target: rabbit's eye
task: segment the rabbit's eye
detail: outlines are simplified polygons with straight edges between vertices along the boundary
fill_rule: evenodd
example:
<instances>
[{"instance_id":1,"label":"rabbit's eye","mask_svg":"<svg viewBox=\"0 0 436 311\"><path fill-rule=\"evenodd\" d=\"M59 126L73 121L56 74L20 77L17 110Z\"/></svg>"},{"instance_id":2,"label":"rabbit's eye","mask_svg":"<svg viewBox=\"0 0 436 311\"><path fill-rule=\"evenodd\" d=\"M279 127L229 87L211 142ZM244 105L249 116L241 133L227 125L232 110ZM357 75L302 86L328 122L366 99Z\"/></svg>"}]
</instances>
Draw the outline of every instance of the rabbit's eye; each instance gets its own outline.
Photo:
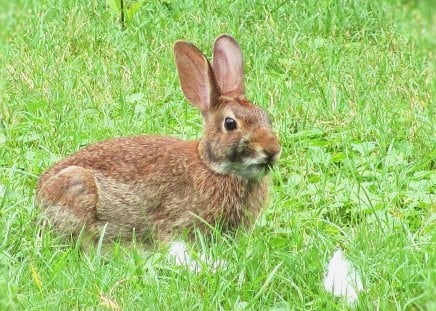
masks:
<instances>
[{"instance_id":1,"label":"rabbit's eye","mask_svg":"<svg viewBox=\"0 0 436 311\"><path fill-rule=\"evenodd\" d=\"M237 123L234 119L227 117L226 117L224 121L224 125L226 130L230 131L236 129L237 125Z\"/></svg>"}]
</instances>

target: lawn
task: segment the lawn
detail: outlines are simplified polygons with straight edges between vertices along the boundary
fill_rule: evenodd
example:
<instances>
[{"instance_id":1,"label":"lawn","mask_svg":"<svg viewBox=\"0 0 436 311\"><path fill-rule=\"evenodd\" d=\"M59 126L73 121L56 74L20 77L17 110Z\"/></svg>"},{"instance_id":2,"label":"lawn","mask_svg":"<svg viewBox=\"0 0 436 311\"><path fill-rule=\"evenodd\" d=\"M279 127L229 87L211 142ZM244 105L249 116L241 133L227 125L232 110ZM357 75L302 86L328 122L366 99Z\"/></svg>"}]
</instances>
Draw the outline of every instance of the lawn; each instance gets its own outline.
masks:
<instances>
[{"instance_id":1,"label":"lawn","mask_svg":"<svg viewBox=\"0 0 436 311\"><path fill-rule=\"evenodd\" d=\"M436 11L431 1L312 0L302 1L147 1L126 15L125 30L121 29L116 10L104 1L0 0L0 310L7 310L288 310L340 310L354 307L358 310L436 310L436 217L436 170L435 91ZM74 243L67 245L52 232L41 232L37 222L38 210L34 204L35 185L39 175L52 164L83 146L106 138L147 133L170 135L186 139L198 139L202 126L201 116L184 98L180 89L172 53L175 39L185 39L194 43L210 57L213 38L222 33L230 33L239 41L245 57L247 97L269 112L283 149L279 165L272 172L272 186L269 205L252 230L225 237L218 230L210 240L200 235L190 246L194 257L206 253L209 257L226 261L226 266L214 273L206 265L199 274L175 265L167 259L165 246L152 252L117 244L104 256L98 247L84 253ZM322 284L326 266L335 249L340 246L362 276L364 289L355 305L350 307L324 290Z\"/></svg>"}]
</instances>

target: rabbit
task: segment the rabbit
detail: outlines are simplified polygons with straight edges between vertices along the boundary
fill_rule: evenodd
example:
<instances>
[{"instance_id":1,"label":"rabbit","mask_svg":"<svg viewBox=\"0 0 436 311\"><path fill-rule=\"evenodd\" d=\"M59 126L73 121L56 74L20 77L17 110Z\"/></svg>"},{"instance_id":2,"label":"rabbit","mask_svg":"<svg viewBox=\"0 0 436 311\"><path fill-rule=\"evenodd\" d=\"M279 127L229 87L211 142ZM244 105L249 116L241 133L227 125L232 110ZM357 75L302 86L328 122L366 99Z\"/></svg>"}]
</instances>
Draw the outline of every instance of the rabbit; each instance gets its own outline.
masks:
<instances>
[{"instance_id":1,"label":"rabbit","mask_svg":"<svg viewBox=\"0 0 436 311\"><path fill-rule=\"evenodd\" d=\"M224 232L231 232L240 227L250 227L266 204L268 192L268 173L280 157L281 147L272 129L268 114L245 98L243 58L240 46L232 36L224 34L215 39L212 66L201 51L188 41L176 40L174 47L175 60L182 91L189 102L201 112L203 119L203 133L199 140L189 141L163 136L138 136L114 138L89 145L57 163L39 177L36 192L36 200L43 216L54 229L64 235L77 238L83 233L95 244L104 233L104 240L116 240L170 243L177 235L196 230L206 233L213 226L218 225Z\"/></svg>"}]
</instances>

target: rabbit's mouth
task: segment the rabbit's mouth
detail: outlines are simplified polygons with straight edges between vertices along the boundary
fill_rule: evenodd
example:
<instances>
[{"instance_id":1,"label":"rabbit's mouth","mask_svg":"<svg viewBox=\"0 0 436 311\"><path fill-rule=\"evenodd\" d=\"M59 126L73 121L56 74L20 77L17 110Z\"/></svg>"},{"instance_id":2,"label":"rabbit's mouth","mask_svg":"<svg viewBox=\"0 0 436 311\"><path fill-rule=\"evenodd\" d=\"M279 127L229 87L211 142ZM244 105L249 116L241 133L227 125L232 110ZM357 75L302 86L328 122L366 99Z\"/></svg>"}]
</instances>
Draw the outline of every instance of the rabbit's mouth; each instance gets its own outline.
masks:
<instances>
[{"instance_id":1,"label":"rabbit's mouth","mask_svg":"<svg viewBox=\"0 0 436 311\"><path fill-rule=\"evenodd\" d=\"M243 176L249 179L257 179L262 177L266 175L272 170L273 166L273 162L262 162L260 163L253 163L242 165L237 168L238 173Z\"/></svg>"},{"instance_id":2,"label":"rabbit's mouth","mask_svg":"<svg viewBox=\"0 0 436 311\"><path fill-rule=\"evenodd\" d=\"M264 162L266 163L252 164L247 167L255 171L261 171L259 172L265 171L263 172L268 173L273 167L273 163L271 162Z\"/></svg>"}]
</instances>

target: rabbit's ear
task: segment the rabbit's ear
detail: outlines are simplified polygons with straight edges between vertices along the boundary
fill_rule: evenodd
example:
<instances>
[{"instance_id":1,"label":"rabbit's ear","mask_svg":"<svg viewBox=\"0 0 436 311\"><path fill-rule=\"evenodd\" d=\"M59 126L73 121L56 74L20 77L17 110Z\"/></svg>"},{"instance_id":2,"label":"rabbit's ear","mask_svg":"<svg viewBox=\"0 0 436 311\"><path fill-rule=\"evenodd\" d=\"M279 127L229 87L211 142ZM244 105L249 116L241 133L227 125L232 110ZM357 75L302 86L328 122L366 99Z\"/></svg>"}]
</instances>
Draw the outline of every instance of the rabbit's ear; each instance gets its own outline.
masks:
<instances>
[{"instance_id":1,"label":"rabbit's ear","mask_svg":"<svg viewBox=\"0 0 436 311\"><path fill-rule=\"evenodd\" d=\"M213 56L213 70L218 84L223 95L232 96L236 97L245 94L244 80L243 57L242 52L239 45L235 39L228 35L221 35L215 40Z\"/></svg>"},{"instance_id":2,"label":"rabbit's ear","mask_svg":"<svg viewBox=\"0 0 436 311\"><path fill-rule=\"evenodd\" d=\"M200 50L190 43L185 41L176 41L174 48L175 60L178 72L182 90L186 97L190 102L190 103L199 108L203 115L206 115L212 105L218 102L218 99L221 94L211 67L207 59Z\"/></svg>"}]
</instances>

